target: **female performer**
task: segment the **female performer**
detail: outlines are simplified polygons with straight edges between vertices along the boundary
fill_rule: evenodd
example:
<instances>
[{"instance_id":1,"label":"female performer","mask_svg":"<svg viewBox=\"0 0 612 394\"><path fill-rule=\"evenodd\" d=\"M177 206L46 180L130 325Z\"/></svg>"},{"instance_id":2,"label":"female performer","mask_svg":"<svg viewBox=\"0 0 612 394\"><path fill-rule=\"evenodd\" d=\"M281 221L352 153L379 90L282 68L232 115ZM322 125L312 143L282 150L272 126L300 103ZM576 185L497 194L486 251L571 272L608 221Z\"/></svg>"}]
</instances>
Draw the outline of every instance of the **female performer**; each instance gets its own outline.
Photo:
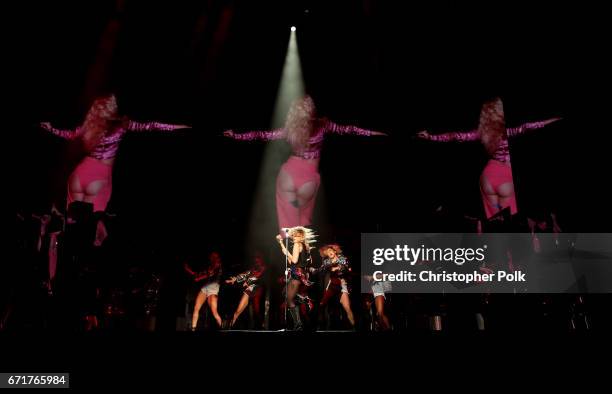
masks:
<instances>
[{"instance_id":1,"label":"female performer","mask_svg":"<svg viewBox=\"0 0 612 394\"><path fill-rule=\"evenodd\" d=\"M310 245L314 240L314 234L310 229L303 227L295 227L287 230L288 237L292 240L291 253L286 247L281 236L277 234L277 240L284 255L286 256L288 264L288 271L285 275L289 277L287 285L287 307L293 319L293 329L298 331L303 329L303 325L300 316L299 310L295 303L295 299L301 283L307 278L306 273L307 266L311 264L310 249Z\"/></svg>"},{"instance_id":2,"label":"female performer","mask_svg":"<svg viewBox=\"0 0 612 394\"><path fill-rule=\"evenodd\" d=\"M556 118L524 124L518 127L506 129L502 99L498 98L483 103L481 111L478 129L466 132L453 132L436 135L431 135L427 131L423 131L418 134L419 138L435 141L448 142L454 141L463 142L480 140L484 146L490 158L480 177L480 188L486 216L488 220L503 209L509 207L512 215L518 212L516 201L509 153L508 138L522 134L529 130L539 129L561 118Z\"/></svg>"},{"instance_id":3,"label":"female performer","mask_svg":"<svg viewBox=\"0 0 612 394\"><path fill-rule=\"evenodd\" d=\"M218 327L222 327L222 320L218 312L218 295L220 286L219 281L222 271L222 265L220 255L216 252L212 252L209 256L209 264L207 269L202 272L195 272L186 262L184 268L189 274L193 276L194 281L200 284L201 288L197 296L192 317L192 322L191 327L192 331L196 330L199 317L199 312L202 306L208 301L209 306L214 318L218 325Z\"/></svg>"},{"instance_id":4,"label":"female performer","mask_svg":"<svg viewBox=\"0 0 612 394\"><path fill-rule=\"evenodd\" d=\"M60 137L70 140L80 139L88 155L75 168L68 180L68 204L77 201L81 201L93 204L94 212L104 212L111 197L112 185L112 174L113 166L120 141L127 132L139 132L159 130L168 131L189 127L184 125L177 125L154 122L142 123L133 121L124 116L120 115L114 93L96 98L88 112L82 125L74 130L60 130L53 127L47 122L41 123L42 128ZM100 243L100 232L105 233L105 229L101 221L98 221L97 242Z\"/></svg>"},{"instance_id":5,"label":"female performer","mask_svg":"<svg viewBox=\"0 0 612 394\"><path fill-rule=\"evenodd\" d=\"M348 280L351 269L347 258L342 255L342 250L338 244L328 244L319 249L320 255L324 258L322 266L317 269L311 269L311 273L323 271L330 271L330 279L327 285L320 303L320 307L325 307L332 298L340 295L340 302L346 313L351 326L354 327L355 323L353 314L350 303Z\"/></svg>"},{"instance_id":6,"label":"female performer","mask_svg":"<svg viewBox=\"0 0 612 394\"><path fill-rule=\"evenodd\" d=\"M320 183L318 168L324 138L327 132L342 135L353 134L363 136L387 135L381 132L372 131L353 126L347 126L339 125L327 119L317 117L316 108L313 100L310 96L306 96L293 102L287 116L285 127L270 131L254 131L238 134L230 130L224 132L225 136L238 140L252 141L257 140L269 140L286 139L292 149L292 156L282 165L276 180L276 204L279 229L300 226L307 226L311 224L315 201Z\"/></svg>"},{"instance_id":7,"label":"female performer","mask_svg":"<svg viewBox=\"0 0 612 394\"><path fill-rule=\"evenodd\" d=\"M392 329L390 322L385 309L387 302L386 293L390 293L392 289L391 283L386 281L374 281L372 275L365 275L364 277L365 281L369 283L371 288L371 293L364 297L364 306L367 313L371 313L372 304L373 302L376 312L376 321L380 330L383 331L387 331Z\"/></svg>"},{"instance_id":8,"label":"female performer","mask_svg":"<svg viewBox=\"0 0 612 394\"><path fill-rule=\"evenodd\" d=\"M249 300L253 300L253 306L256 317L260 323L261 321L260 315L261 299L263 291L262 287L260 285L260 280L266 269L266 265L261 253L256 253L253 264L251 269L235 276L231 277L225 281L228 284L241 284L244 290L242 297L230 323L230 328L233 327L239 317L249 304Z\"/></svg>"}]
</instances>

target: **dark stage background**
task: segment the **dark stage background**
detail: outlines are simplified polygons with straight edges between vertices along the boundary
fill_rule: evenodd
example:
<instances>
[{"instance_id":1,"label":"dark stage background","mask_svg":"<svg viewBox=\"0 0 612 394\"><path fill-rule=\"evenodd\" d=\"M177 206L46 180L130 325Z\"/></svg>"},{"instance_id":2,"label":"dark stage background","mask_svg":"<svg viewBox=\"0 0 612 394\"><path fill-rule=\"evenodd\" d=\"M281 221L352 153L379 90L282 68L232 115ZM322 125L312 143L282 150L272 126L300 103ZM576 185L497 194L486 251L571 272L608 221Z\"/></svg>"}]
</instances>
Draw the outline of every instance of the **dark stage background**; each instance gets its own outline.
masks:
<instances>
[{"instance_id":1,"label":"dark stage background","mask_svg":"<svg viewBox=\"0 0 612 394\"><path fill-rule=\"evenodd\" d=\"M331 137L326 140L320 168L322 184L314 220L322 242L339 241L357 263L360 232L414 232L431 229L435 210L442 205L450 215L482 215L478 179L487 157L480 144L436 144L414 140L415 133L426 128L432 133L476 128L482 100L497 94L503 98L508 126L559 116L565 120L510 142L519 208L532 216L555 209L567 231L610 231L608 201L603 190L608 180L610 134L604 117L606 107L597 94L605 93L609 78L604 60L606 29L602 13L553 3L536 6L511 2L494 6L406 5L402 2L344 1L141 2L126 0L121 13L116 13L114 1L60 2L24 2L11 16L9 41L16 69L9 74L10 119L4 132L12 136L9 172L16 178L10 192L19 211L41 211L64 192L66 179L75 163L64 160L71 146L37 128L38 121L50 121L59 128L79 125L97 88L108 83L116 87L120 108L133 119L186 123L194 128L169 135L161 133L129 135L122 142L114 170L113 195L109 209L117 215L111 237L115 257L108 262L119 269L132 263L157 265L176 285L184 257L219 249L230 271L238 269L256 248L264 251L274 266L283 264L273 239L276 229L273 200L254 203L257 186L270 193L283 158L277 161L273 173L259 175L267 144L224 140L222 130L268 129L270 125L291 25L296 25L305 85L314 98L321 114L335 121L388 132L389 138ZM271 145L282 152L285 147L281 141ZM251 218L268 218L252 225Z\"/></svg>"}]
</instances>

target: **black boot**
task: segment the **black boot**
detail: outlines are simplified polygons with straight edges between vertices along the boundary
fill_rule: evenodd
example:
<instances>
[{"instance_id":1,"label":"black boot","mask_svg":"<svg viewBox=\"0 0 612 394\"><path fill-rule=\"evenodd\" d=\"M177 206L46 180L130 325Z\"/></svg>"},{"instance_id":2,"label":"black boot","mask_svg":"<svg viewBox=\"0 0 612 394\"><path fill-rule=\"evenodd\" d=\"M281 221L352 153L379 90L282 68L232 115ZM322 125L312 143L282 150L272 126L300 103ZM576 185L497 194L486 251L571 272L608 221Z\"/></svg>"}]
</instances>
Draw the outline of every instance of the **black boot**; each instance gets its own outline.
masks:
<instances>
[{"instance_id":1,"label":"black boot","mask_svg":"<svg viewBox=\"0 0 612 394\"><path fill-rule=\"evenodd\" d=\"M293 320L293 330L296 331L301 331L303 330L303 326L301 321L300 316L299 310L297 306L292 307L288 309L290 313Z\"/></svg>"}]
</instances>

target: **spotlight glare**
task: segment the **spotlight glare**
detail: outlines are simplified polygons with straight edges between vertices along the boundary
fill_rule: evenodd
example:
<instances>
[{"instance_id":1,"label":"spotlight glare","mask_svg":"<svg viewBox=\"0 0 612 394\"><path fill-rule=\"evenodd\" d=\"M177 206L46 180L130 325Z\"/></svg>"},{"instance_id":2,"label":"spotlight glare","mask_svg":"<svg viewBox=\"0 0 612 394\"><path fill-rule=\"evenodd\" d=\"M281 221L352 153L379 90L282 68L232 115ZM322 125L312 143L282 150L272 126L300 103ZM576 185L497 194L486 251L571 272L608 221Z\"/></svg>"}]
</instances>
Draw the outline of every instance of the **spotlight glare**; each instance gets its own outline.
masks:
<instances>
[{"instance_id":1,"label":"spotlight glare","mask_svg":"<svg viewBox=\"0 0 612 394\"><path fill-rule=\"evenodd\" d=\"M291 32L295 32L296 31L296 27L295 26L291 26L291 29L290 27Z\"/></svg>"}]
</instances>

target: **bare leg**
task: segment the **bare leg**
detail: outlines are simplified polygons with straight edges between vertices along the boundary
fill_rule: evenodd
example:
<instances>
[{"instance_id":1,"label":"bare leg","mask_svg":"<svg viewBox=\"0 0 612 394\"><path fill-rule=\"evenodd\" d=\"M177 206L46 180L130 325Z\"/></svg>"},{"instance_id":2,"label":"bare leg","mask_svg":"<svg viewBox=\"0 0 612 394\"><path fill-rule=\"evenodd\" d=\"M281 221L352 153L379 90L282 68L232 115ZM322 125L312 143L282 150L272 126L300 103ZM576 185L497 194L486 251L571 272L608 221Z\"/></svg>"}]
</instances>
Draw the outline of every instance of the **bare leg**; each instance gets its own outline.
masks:
<instances>
[{"instance_id":1,"label":"bare leg","mask_svg":"<svg viewBox=\"0 0 612 394\"><path fill-rule=\"evenodd\" d=\"M222 320L219 314L217 309L218 299L218 295L210 295L209 298L209 306L213 315L213 316L216 321L219 327L223 326L222 325Z\"/></svg>"},{"instance_id":2,"label":"bare leg","mask_svg":"<svg viewBox=\"0 0 612 394\"><path fill-rule=\"evenodd\" d=\"M350 299L348 293L342 293L340 298L340 302L344 309L346 313L351 326L354 326L355 324L353 313L350 304Z\"/></svg>"},{"instance_id":3,"label":"bare leg","mask_svg":"<svg viewBox=\"0 0 612 394\"><path fill-rule=\"evenodd\" d=\"M207 297L206 294L201 291L199 291L197 296L196 299L194 309L192 316L192 325L191 323L192 331L196 329L199 317L199 311L206 301Z\"/></svg>"},{"instance_id":4,"label":"bare leg","mask_svg":"<svg viewBox=\"0 0 612 394\"><path fill-rule=\"evenodd\" d=\"M377 316L382 329L384 330L388 330L390 329L390 325L389 320L385 313L384 309L385 303L385 297L383 296L377 296L375 299L375 304Z\"/></svg>"},{"instance_id":5,"label":"bare leg","mask_svg":"<svg viewBox=\"0 0 612 394\"><path fill-rule=\"evenodd\" d=\"M245 293L243 293L243 294L240 301L238 306L233 316L233 318L231 322L231 326L233 326L243 311L245 310L249 303L249 296Z\"/></svg>"}]
</instances>

